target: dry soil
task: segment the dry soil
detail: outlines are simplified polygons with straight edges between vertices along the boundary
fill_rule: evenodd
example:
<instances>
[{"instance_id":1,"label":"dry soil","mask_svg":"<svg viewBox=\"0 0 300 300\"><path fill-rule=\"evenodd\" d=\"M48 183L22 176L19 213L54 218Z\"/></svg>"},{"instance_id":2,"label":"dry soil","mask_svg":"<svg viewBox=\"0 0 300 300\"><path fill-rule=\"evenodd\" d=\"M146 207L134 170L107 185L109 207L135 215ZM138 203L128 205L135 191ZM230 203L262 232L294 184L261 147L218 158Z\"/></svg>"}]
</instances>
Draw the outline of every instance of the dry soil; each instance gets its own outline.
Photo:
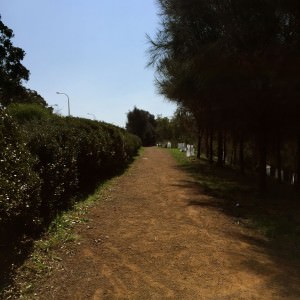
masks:
<instances>
[{"instance_id":1,"label":"dry soil","mask_svg":"<svg viewBox=\"0 0 300 300\"><path fill-rule=\"evenodd\" d=\"M180 169L167 150L155 148L146 148L143 154L137 159L126 173L115 181L110 190L109 197L91 208L87 216L89 223L79 224L74 228L75 232L81 238L67 249L58 250L57 256L61 258L60 266L41 282L36 297L40 299L89 299L93 300L106 299L300 299L300 284L299 273L279 256L274 257L267 247L268 241L263 237L238 223L215 205L211 205L215 200L201 192L191 177Z\"/></svg>"}]
</instances>

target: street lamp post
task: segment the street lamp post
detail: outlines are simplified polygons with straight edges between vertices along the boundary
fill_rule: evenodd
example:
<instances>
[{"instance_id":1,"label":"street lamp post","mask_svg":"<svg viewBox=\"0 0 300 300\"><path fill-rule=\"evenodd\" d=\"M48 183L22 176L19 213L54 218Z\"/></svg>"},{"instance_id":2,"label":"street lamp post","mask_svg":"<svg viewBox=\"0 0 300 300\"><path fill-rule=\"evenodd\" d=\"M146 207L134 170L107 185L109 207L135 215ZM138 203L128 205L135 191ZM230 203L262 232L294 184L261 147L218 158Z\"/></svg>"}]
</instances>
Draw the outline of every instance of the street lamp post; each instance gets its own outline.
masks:
<instances>
[{"instance_id":1,"label":"street lamp post","mask_svg":"<svg viewBox=\"0 0 300 300\"><path fill-rule=\"evenodd\" d=\"M66 93L60 92L56 92L56 94L61 94L66 96L68 101L68 116L70 116L70 106L69 97Z\"/></svg>"}]
</instances>

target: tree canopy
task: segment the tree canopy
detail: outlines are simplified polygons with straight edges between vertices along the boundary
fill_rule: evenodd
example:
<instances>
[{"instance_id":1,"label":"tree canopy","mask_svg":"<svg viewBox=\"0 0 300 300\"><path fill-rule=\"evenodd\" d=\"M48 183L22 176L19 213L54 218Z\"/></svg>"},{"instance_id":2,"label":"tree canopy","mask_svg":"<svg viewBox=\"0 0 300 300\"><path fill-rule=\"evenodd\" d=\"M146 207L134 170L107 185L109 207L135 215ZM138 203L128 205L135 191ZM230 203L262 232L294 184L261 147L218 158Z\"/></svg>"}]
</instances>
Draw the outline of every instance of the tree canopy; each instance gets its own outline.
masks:
<instances>
[{"instance_id":1,"label":"tree canopy","mask_svg":"<svg viewBox=\"0 0 300 300\"><path fill-rule=\"evenodd\" d=\"M156 140L155 131L156 123L154 115L153 115L146 111L134 107L134 109L133 110L128 112L127 115L127 120L126 127L127 131L131 133L136 135L141 138L143 146L151 146L155 144Z\"/></svg>"},{"instance_id":2,"label":"tree canopy","mask_svg":"<svg viewBox=\"0 0 300 300\"><path fill-rule=\"evenodd\" d=\"M203 131L218 143L218 155L222 157L225 136L230 136L230 140L238 140L243 146L245 138L249 143L254 143L253 150L260 173L260 185L264 187L268 148L272 150L272 143L277 144L280 153L284 141L291 142L293 137L300 137L300 129L297 119L299 112L299 104L300 28L300 5L298 1L264 0L193 0L189 1L179 0L158 0L162 25L154 38L150 38L149 63L156 69L158 90L168 98L192 112L198 125L199 134ZM221 163L221 157L217 159Z\"/></svg>"},{"instance_id":3,"label":"tree canopy","mask_svg":"<svg viewBox=\"0 0 300 300\"><path fill-rule=\"evenodd\" d=\"M13 45L12 38L14 37L13 30L7 27L2 21L0 15L0 104L3 106L7 106L12 103L37 103L46 106L47 104L43 98L35 91L28 89L23 86L23 81L28 81L30 73L28 69L22 64L22 60L24 59L25 55L25 51L22 49Z\"/></svg>"}]
</instances>

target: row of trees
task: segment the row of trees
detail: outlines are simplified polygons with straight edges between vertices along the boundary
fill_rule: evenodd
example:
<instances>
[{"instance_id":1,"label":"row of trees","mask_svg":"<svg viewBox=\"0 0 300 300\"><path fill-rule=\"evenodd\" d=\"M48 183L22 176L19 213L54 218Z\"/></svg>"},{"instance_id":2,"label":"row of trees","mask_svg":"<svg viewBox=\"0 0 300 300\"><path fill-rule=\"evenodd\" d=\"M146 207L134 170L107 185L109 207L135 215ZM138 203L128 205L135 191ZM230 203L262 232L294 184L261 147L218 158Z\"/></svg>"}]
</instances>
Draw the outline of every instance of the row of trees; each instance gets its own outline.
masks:
<instances>
[{"instance_id":1,"label":"row of trees","mask_svg":"<svg viewBox=\"0 0 300 300\"><path fill-rule=\"evenodd\" d=\"M225 158L227 144L236 152L242 172L245 168L245 147L250 148L253 167L259 170L260 186L263 190L266 185L266 163L272 163L279 171L279 181L282 168L284 167L297 174L298 182L300 181L300 126L298 120L300 109L299 67L300 59L299 51L300 41L300 2L292 0L193 0L187 1L179 0L158 0L162 25L153 39L149 38L151 45L149 49L150 63L157 71L157 85L160 93L190 111L194 116L200 141L205 138L210 160L213 161L215 144L218 165L223 165ZM283 157L283 152L289 147L288 155Z\"/></svg>"},{"instance_id":2,"label":"row of trees","mask_svg":"<svg viewBox=\"0 0 300 300\"><path fill-rule=\"evenodd\" d=\"M144 146L152 146L156 144L165 144L170 141L174 144L181 142L193 143L195 140L196 132L195 121L193 115L183 107L178 108L173 117L164 117L160 115L156 117L147 111L133 107L135 108L127 113L127 118L126 129L127 131L140 137Z\"/></svg>"}]
</instances>

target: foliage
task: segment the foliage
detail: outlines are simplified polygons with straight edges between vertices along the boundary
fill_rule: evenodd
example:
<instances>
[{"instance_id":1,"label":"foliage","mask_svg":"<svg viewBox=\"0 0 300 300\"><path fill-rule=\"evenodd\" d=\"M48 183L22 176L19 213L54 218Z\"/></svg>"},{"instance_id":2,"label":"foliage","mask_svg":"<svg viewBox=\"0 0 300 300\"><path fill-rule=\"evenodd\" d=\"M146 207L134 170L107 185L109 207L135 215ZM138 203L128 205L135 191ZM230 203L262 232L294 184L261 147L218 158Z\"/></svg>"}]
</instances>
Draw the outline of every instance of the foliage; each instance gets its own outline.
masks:
<instances>
[{"instance_id":1,"label":"foliage","mask_svg":"<svg viewBox=\"0 0 300 300\"><path fill-rule=\"evenodd\" d=\"M300 9L299 3L295 1L243 0L226 1L208 0L192 0L187 2L182 0L159 0L161 26L154 39L148 38L151 45L149 49L150 59L149 64L155 67L157 74L157 85L160 93L192 113L196 122L200 142L205 134L207 152L212 164L216 151L219 166L226 162L226 142L230 143L235 153L239 144L239 162L242 172L245 164L244 157L245 146L251 146L252 163L259 172L261 189L265 189L266 179L266 165L270 161L270 157L276 157L276 168L282 169L282 152L284 145L298 143L297 158L289 172L296 172L300 184L300 128L297 119L299 112L299 74L300 58L299 54L300 36L299 31Z\"/></svg>"},{"instance_id":2,"label":"foliage","mask_svg":"<svg viewBox=\"0 0 300 300\"><path fill-rule=\"evenodd\" d=\"M143 146L151 146L155 144L156 140L155 133L155 129L156 125L155 118L153 115L146 111L138 109L135 106L133 110L128 112L127 115L127 120L126 127L127 131L138 136L142 141Z\"/></svg>"},{"instance_id":3,"label":"foliage","mask_svg":"<svg viewBox=\"0 0 300 300\"><path fill-rule=\"evenodd\" d=\"M22 80L28 80L29 76L29 72L21 63L26 53L20 48L13 46L11 40L13 37L13 31L9 28L2 22L0 17L0 85L0 100L2 105L6 105L10 103L12 94L14 89L20 87Z\"/></svg>"},{"instance_id":4,"label":"foliage","mask_svg":"<svg viewBox=\"0 0 300 300\"><path fill-rule=\"evenodd\" d=\"M197 139L197 134L196 123L193 114L183 107L178 107L173 117L169 118L167 117L157 116L156 121L156 139L158 143L164 143L170 140L174 145L180 142L184 142L188 144L194 144Z\"/></svg>"},{"instance_id":5,"label":"foliage","mask_svg":"<svg viewBox=\"0 0 300 300\"><path fill-rule=\"evenodd\" d=\"M197 132L197 124L193 114L188 110L186 108L182 107L179 106L175 112L175 113L172 119L171 118L171 123L173 128L174 136L175 137L177 141L184 142L189 144L193 144L196 140Z\"/></svg>"},{"instance_id":6,"label":"foliage","mask_svg":"<svg viewBox=\"0 0 300 300\"><path fill-rule=\"evenodd\" d=\"M42 181L41 197L42 201L41 210L41 216L46 220L50 219L57 214L60 210L68 208L72 205L71 196L76 192L78 181L78 172L76 162L76 147L74 147L74 141L76 137L75 133L72 129L67 127L63 119L55 118L56 119L27 123L25 129L27 133L28 141L28 147L31 153L37 158L37 162L34 167Z\"/></svg>"},{"instance_id":7,"label":"foliage","mask_svg":"<svg viewBox=\"0 0 300 300\"><path fill-rule=\"evenodd\" d=\"M29 70L24 67L21 63L25 56L25 51L22 49L13 45L12 40L14 36L13 31L4 24L1 20L1 15L0 18L0 104L3 106L7 106L12 103L37 103L41 105L46 106L47 105L44 99L35 91L25 88L21 83L25 80L26 82L29 78Z\"/></svg>"},{"instance_id":8,"label":"foliage","mask_svg":"<svg viewBox=\"0 0 300 300\"><path fill-rule=\"evenodd\" d=\"M13 103L8 106L6 111L15 119L21 124L31 121L36 120L41 120L50 118L52 115L50 110L39 104L35 103Z\"/></svg>"},{"instance_id":9,"label":"foliage","mask_svg":"<svg viewBox=\"0 0 300 300\"><path fill-rule=\"evenodd\" d=\"M5 110L1 109L0 112L0 185L1 189L0 196L0 232L2 237L6 235L10 236L24 230L26 231L31 230L39 224L40 194L40 189L41 183L39 178L33 169L35 162L27 148L20 133L20 129L10 116L8 116Z\"/></svg>"},{"instance_id":10,"label":"foliage","mask_svg":"<svg viewBox=\"0 0 300 300\"><path fill-rule=\"evenodd\" d=\"M173 129L171 124L171 120L167 117L157 116L156 121L156 138L157 142L162 143L168 141L173 140Z\"/></svg>"},{"instance_id":11,"label":"foliage","mask_svg":"<svg viewBox=\"0 0 300 300\"><path fill-rule=\"evenodd\" d=\"M45 107L47 107L47 104L43 97L35 91L30 89L28 89L22 86L19 87L19 88L14 91L13 96L10 102L11 103L19 103L36 104ZM50 109L52 108L47 108Z\"/></svg>"},{"instance_id":12,"label":"foliage","mask_svg":"<svg viewBox=\"0 0 300 300\"><path fill-rule=\"evenodd\" d=\"M73 205L74 201L74 197L78 192L94 186L100 179L109 177L114 174L121 168L125 166L136 152L140 145L138 138L132 136L123 130L112 125L95 121L77 118L64 118L53 115L51 118L47 118L40 120L33 120L24 124L23 126L27 133L28 144L31 154L38 158L34 168L43 182L41 192L42 203L41 210L44 220L50 220L60 211Z\"/></svg>"},{"instance_id":13,"label":"foliage","mask_svg":"<svg viewBox=\"0 0 300 300\"><path fill-rule=\"evenodd\" d=\"M128 133L125 130L112 125L100 122L77 118L64 118L51 114L47 109L35 104L34 105L14 104L5 111L1 110L1 137L0 141L1 153L0 167L1 205L0 210L1 224L13 224L21 230L23 226L28 227L34 223L48 224L60 211L72 207L78 193L94 187L101 180L115 174L129 162L136 153L141 144L139 138ZM20 124L18 126L11 117L7 115L6 111L11 111Z\"/></svg>"}]
</instances>

